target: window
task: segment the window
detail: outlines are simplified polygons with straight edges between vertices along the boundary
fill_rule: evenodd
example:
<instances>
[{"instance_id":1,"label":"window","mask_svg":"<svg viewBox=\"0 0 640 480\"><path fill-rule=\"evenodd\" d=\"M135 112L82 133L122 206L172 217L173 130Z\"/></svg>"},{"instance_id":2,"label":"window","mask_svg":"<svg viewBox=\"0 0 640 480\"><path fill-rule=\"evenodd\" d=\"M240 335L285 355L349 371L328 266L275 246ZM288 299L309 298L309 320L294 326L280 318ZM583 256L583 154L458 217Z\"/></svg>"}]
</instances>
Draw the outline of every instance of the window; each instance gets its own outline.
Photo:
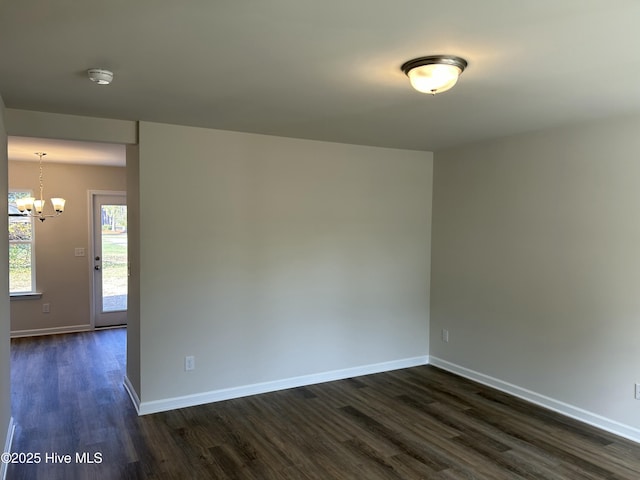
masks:
<instances>
[{"instance_id":1,"label":"window","mask_svg":"<svg viewBox=\"0 0 640 480\"><path fill-rule=\"evenodd\" d=\"M35 291L35 260L34 229L33 218L29 217L13 216L9 216L9 288L10 294L28 293ZM8 204L9 214L19 214L16 203L16 199L32 196L30 191L11 191L8 195Z\"/></svg>"}]
</instances>

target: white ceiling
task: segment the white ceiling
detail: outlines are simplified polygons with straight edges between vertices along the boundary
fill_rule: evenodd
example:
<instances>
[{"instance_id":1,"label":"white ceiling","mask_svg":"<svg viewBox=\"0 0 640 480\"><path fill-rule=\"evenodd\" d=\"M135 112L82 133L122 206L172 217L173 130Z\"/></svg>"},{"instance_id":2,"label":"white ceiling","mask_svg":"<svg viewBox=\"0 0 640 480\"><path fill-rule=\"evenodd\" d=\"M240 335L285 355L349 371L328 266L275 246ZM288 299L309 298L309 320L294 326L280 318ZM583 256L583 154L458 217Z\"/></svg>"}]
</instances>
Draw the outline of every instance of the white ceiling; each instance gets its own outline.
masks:
<instances>
[{"instance_id":1,"label":"white ceiling","mask_svg":"<svg viewBox=\"0 0 640 480\"><path fill-rule=\"evenodd\" d=\"M640 111L640 1L636 0L396 0L388 3L365 0L271 0L162 2L157 0L84 0L80 2L40 0L0 1L0 92L7 107L124 119L163 122L330 141L432 151L459 144L590 119ZM431 54L452 54L464 57L470 64L453 90L434 97L414 92L399 67L408 59ZM107 67L116 73L113 85L99 87L86 79L86 68Z\"/></svg>"}]
</instances>

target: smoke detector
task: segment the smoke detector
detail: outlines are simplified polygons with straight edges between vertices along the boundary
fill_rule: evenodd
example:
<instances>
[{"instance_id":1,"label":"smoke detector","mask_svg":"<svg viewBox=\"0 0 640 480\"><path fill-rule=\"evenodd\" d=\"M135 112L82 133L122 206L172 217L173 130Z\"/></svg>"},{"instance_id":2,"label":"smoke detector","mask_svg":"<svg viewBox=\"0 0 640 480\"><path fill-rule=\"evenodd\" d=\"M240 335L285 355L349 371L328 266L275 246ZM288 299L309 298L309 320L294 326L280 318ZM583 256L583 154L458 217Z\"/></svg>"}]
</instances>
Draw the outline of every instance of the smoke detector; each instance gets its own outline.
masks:
<instances>
[{"instance_id":1,"label":"smoke detector","mask_svg":"<svg viewBox=\"0 0 640 480\"><path fill-rule=\"evenodd\" d=\"M107 85L111 83L113 79L113 72L105 69L99 68L92 68L87 71L88 76L90 80L100 85Z\"/></svg>"}]
</instances>

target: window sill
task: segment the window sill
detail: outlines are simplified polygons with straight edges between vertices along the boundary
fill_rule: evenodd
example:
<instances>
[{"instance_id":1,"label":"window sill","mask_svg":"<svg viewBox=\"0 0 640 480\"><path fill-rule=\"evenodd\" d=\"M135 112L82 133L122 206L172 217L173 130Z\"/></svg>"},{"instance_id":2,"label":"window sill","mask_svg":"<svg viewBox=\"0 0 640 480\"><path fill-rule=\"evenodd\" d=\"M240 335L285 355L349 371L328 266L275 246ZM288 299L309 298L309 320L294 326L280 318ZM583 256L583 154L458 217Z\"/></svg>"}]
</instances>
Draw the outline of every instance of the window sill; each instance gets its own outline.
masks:
<instances>
[{"instance_id":1,"label":"window sill","mask_svg":"<svg viewBox=\"0 0 640 480\"><path fill-rule=\"evenodd\" d=\"M42 293L40 292L26 292L24 293L18 293L10 294L10 300L12 301L17 300L15 301L28 300L34 300L41 299L42 297Z\"/></svg>"}]
</instances>

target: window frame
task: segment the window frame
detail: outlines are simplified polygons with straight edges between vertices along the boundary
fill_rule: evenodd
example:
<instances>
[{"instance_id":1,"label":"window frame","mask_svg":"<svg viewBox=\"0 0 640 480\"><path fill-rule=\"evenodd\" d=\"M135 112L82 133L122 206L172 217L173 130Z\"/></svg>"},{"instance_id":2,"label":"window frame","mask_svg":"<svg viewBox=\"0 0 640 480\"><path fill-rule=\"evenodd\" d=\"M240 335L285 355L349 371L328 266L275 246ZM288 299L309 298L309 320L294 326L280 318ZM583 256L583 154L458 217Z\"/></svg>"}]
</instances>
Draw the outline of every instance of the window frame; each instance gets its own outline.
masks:
<instances>
[{"instance_id":1,"label":"window frame","mask_svg":"<svg viewBox=\"0 0 640 480\"><path fill-rule=\"evenodd\" d=\"M31 289L29 290L11 291L11 282L9 282L9 293L10 297L29 297L34 295L38 295L36 284L36 250L35 217L24 217L29 219L31 224L31 240L8 240L9 248L13 245L20 244L28 244L31 248L30 257L31 255L31 264L30 268L31 278ZM33 196L33 192L31 189L13 188L8 189L8 206L10 205L9 200L9 194L14 193L21 193L26 195L24 196ZM18 218L16 217L9 217L9 223L11 218ZM9 276L11 272L11 268L9 268ZM7 233L9 235L8 230Z\"/></svg>"}]
</instances>

